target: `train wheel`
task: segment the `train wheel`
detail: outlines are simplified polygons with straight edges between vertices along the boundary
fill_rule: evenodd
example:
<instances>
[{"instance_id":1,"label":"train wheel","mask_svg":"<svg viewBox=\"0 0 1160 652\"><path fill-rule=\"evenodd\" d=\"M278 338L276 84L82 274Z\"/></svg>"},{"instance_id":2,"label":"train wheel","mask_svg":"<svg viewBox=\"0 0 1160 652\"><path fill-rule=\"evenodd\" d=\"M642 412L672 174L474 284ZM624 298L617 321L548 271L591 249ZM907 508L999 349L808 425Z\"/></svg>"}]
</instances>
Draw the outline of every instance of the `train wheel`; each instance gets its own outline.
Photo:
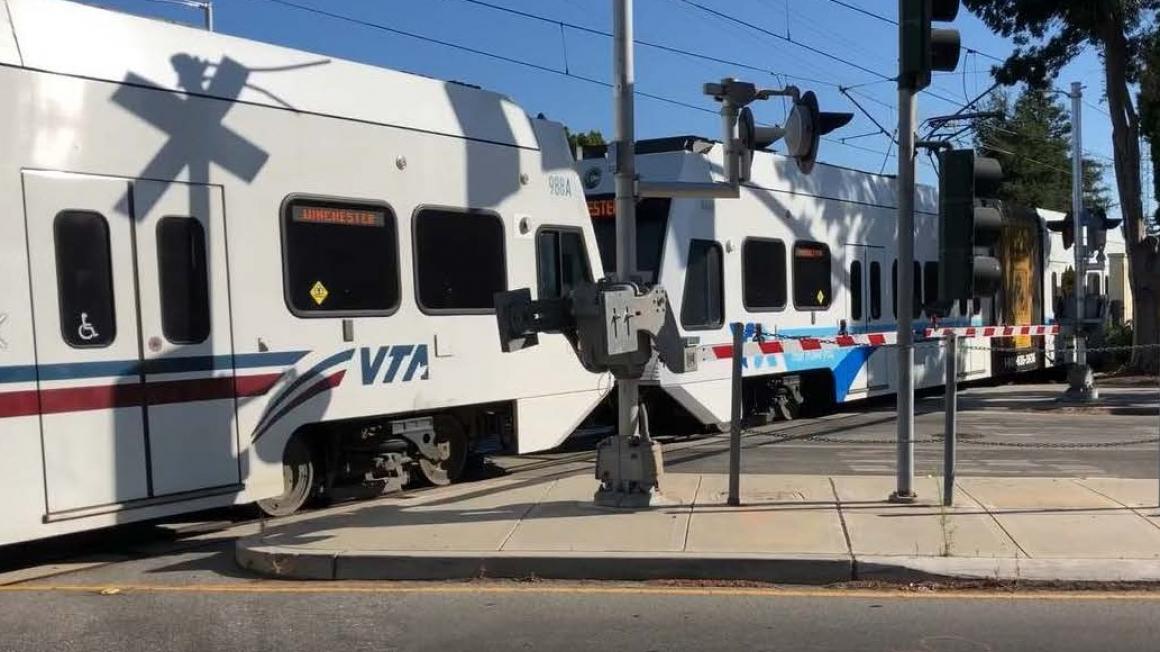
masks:
<instances>
[{"instance_id":1,"label":"train wheel","mask_svg":"<svg viewBox=\"0 0 1160 652\"><path fill-rule=\"evenodd\" d=\"M459 479L466 465L467 455L467 434L458 420L448 417L436 419L435 445L439 452L439 459L419 458L419 466L424 477L434 485L447 485Z\"/></svg>"},{"instance_id":2,"label":"train wheel","mask_svg":"<svg viewBox=\"0 0 1160 652\"><path fill-rule=\"evenodd\" d=\"M302 437L292 436L285 451L283 464L284 492L278 496L257 501L259 508L269 516L285 516L294 513L304 505L314 492L317 482L316 464L311 450Z\"/></svg>"},{"instance_id":3,"label":"train wheel","mask_svg":"<svg viewBox=\"0 0 1160 652\"><path fill-rule=\"evenodd\" d=\"M800 415L801 409L801 405L796 399L791 391L785 387L779 387L775 399L776 410L781 419L785 421L791 421L797 419Z\"/></svg>"}]
</instances>

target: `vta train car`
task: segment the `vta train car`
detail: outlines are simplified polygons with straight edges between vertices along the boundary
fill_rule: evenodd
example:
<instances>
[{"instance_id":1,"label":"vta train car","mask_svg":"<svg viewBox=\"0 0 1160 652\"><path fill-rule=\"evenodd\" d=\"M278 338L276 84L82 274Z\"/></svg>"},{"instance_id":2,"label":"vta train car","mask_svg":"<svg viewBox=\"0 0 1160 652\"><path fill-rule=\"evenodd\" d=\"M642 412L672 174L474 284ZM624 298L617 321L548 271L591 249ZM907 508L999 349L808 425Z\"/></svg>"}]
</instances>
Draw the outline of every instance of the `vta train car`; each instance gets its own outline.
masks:
<instances>
[{"instance_id":1,"label":"vta train car","mask_svg":"<svg viewBox=\"0 0 1160 652\"><path fill-rule=\"evenodd\" d=\"M0 22L0 275L7 281L0 299L0 475L8 497L0 508L0 544L253 500L272 514L288 514L312 496L343 486L392 488L419 474L437 484L455 480L469 452L485 440L523 453L560 444L610 390L611 378L584 370L562 335L519 357L503 356L496 340L493 293L532 284L542 293L561 293L600 270L599 255L562 125L530 117L509 100L491 92L57 0L4 0Z\"/></svg>"},{"instance_id":2,"label":"vta train car","mask_svg":"<svg viewBox=\"0 0 1160 652\"><path fill-rule=\"evenodd\" d=\"M920 185L915 202L914 302L911 306L898 306L894 290L897 277L896 187L894 178L820 163L809 176L800 173L792 160L769 152L754 153L752 180L742 185L740 199L644 199L638 204L638 273L643 279L665 285L683 337L692 345L729 345L729 323L744 322L746 339L828 339L855 336L865 345L816 350L793 349L745 362L743 389L749 416L793 418L800 408L824 406L896 392L896 349L881 345L896 331L898 310L910 310L915 327L1045 324L1043 227L1033 213L1007 209L999 252L1007 272L1001 289L993 298L958 302L939 320L926 309L938 296L937 190ZM677 375L654 363L645 381L650 420L660 427L672 415L720 428L730 419L731 367L728 356L703 361L695 372ZM636 164L640 178L663 181L709 182L721 176L721 144L691 136L638 142ZM589 210L606 267L615 259L613 180L604 151L591 147L577 165L588 195ZM959 370L964 380L981 380L1002 372L1032 369L1025 359L1006 352L1011 343L996 344L994 357L989 339L967 338L960 348ZM919 341L915 351L915 385L920 388L941 385L945 376L940 343ZM1032 355L1034 364L1055 363Z\"/></svg>"}]
</instances>

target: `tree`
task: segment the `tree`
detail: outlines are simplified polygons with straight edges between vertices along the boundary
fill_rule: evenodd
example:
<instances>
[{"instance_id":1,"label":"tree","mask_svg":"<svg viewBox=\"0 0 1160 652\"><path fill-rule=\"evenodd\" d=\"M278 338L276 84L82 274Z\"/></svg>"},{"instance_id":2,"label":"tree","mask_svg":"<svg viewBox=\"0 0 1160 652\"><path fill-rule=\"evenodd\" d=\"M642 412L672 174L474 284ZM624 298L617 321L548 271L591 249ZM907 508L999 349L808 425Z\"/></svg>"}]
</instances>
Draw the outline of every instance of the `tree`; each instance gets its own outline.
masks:
<instances>
[{"instance_id":1,"label":"tree","mask_svg":"<svg viewBox=\"0 0 1160 652\"><path fill-rule=\"evenodd\" d=\"M975 123L975 144L978 154L998 159L1004 172L1004 181L998 195L1001 199L1028 206L1067 212L1072 208L1071 189L1070 117L1054 96L1026 86L1011 108L1010 93L1001 89L994 91L982 108L987 112L999 113L1000 117L981 119ZM1085 204L1109 208L1108 190L1102 180L1105 165L1089 157L1084 164L1084 186Z\"/></svg>"},{"instance_id":2,"label":"tree","mask_svg":"<svg viewBox=\"0 0 1160 652\"><path fill-rule=\"evenodd\" d=\"M581 146L603 145L606 142L602 134L599 130L591 130L587 132L579 132L574 134L566 129L569 146L575 157Z\"/></svg>"},{"instance_id":3,"label":"tree","mask_svg":"<svg viewBox=\"0 0 1160 652\"><path fill-rule=\"evenodd\" d=\"M1016 42L1016 51L994 71L997 81L1008 85L1022 81L1034 88L1047 88L1059 71L1089 45L1098 49L1104 67L1104 89L1111 119L1115 177L1127 244L1130 282L1135 310L1134 344L1160 344L1160 238L1148 234L1140 190L1140 118L1129 87L1140 80L1148 44L1152 42L1160 0L964 0L964 5L995 32ZM1156 357L1135 349L1131 363L1138 368L1157 369Z\"/></svg>"}]
</instances>

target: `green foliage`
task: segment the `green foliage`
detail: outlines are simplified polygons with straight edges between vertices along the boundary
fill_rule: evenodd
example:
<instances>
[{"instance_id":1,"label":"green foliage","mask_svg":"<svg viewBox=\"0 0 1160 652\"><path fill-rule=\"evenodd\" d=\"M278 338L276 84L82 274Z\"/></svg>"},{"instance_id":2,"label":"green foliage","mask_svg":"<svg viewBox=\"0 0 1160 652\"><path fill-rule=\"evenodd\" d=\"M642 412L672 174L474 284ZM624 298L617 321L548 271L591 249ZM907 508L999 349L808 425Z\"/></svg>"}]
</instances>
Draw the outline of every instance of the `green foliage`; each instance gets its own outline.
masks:
<instances>
[{"instance_id":1,"label":"green foliage","mask_svg":"<svg viewBox=\"0 0 1160 652\"><path fill-rule=\"evenodd\" d=\"M576 152L578 147L605 144L605 140L602 133L598 130L591 130L587 132L579 132L574 134L566 129L569 146L572 152Z\"/></svg>"},{"instance_id":2,"label":"green foliage","mask_svg":"<svg viewBox=\"0 0 1160 652\"><path fill-rule=\"evenodd\" d=\"M978 17L993 31L1012 40L1017 47L1015 53L996 69L996 80L1005 85L1021 82L1042 88L1048 87L1062 68L1070 62L1089 45L1097 46L1106 57L1109 43L1118 51L1116 40L1124 39L1124 52L1113 52L1123 56L1124 71L1127 81L1135 81L1140 69L1139 51L1154 25L1155 12L1160 10L1160 0L963 0L964 6Z\"/></svg>"},{"instance_id":3,"label":"green foliage","mask_svg":"<svg viewBox=\"0 0 1160 652\"><path fill-rule=\"evenodd\" d=\"M1103 331L1093 335L1089 339L1089 344L1096 347L1125 347L1133 345L1133 327L1129 324L1110 324ZM1121 351L1105 351L1093 352L1089 357L1089 362L1096 371L1111 372L1120 370L1127 365L1131 357L1130 351L1125 350Z\"/></svg>"},{"instance_id":4,"label":"green foliage","mask_svg":"<svg viewBox=\"0 0 1160 652\"><path fill-rule=\"evenodd\" d=\"M1000 161L1005 179L1000 189L1000 198L1027 206L1044 208L1066 212L1071 209L1071 172L1070 149L1071 127L1068 113L1055 96L1027 86L1012 104L1010 91L1001 88L991 94L981 110L1000 113L1002 117L982 119L976 122L976 149L980 155L994 157ZM1109 207L1108 189L1102 182L1105 165L1087 158L1084 163L1085 202L1105 208Z\"/></svg>"}]
</instances>

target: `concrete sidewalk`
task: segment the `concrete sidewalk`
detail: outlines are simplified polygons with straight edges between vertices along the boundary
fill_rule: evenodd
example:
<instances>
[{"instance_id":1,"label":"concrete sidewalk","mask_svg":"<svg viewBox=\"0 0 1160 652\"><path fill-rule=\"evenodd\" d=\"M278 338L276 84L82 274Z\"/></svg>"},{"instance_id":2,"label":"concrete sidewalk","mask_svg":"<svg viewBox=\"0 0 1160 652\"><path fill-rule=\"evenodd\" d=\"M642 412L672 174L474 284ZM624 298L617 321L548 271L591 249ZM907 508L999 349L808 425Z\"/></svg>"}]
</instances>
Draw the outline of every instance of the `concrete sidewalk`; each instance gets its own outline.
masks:
<instances>
[{"instance_id":1,"label":"concrete sidewalk","mask_svg":"<svg viewBox=\"0 0 1160 652\"><path fill-rule=\"evenodd\" d=\"M1160 581L1160 519L1156 481L1116 479L962 478L953 508L940 507L938 478L920 478L915 485L922 502L913 506L885 502L894 484L891 476L744 476L741 507L726 507L726 475L668 474L665 492L682 504L646 510L598 509L591 503L596 481L587 473L533 479L519 475L351 505L284 520L238 542L236 556L241 566L267 575L304 579L441 579L485 577L629 580L654 579L727 579L795 583L826 583L859 579L907 580L957 578L1041 581Z\"/></svg>"}]
</instances>

